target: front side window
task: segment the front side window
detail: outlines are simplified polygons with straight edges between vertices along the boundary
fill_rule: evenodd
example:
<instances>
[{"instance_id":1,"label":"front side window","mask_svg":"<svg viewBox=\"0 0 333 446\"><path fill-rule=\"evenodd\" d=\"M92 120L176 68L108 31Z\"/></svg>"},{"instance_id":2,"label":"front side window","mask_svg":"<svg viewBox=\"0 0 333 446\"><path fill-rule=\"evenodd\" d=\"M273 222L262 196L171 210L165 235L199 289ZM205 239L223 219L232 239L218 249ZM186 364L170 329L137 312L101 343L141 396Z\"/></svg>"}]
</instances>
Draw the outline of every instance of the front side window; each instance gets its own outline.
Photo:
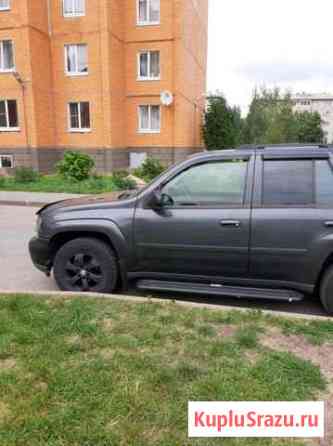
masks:
<instances>
[{"instance_id":1,"label":"front side window","mask_svg":"<svg viewBox=\"0 0 333 446\"><path fill-rule=\"evenodd\" d=\"M70 131L90 131L90 106L89 102L73 102L69 104L69 123Z\"/></svg>"},{"instance_id":2,"label":"front side window","mask_svg":"<svg viewBox=\"0 0 333 446\"><path fill-rule=\"evenodd\" d=\"M327 160L317 160L315 163L316 192L316 202L317 206L322 207L333 207L333 172L331 166Z\"/></svg>"},{"instance_id":3,"label":"front side window","mask_svg":"<svg viewBox=\"0 0 333 446\"><path fill-rule=\"evenodd\" d=\"M159 133L161 128L161 111L160 106L156 105L143 105L139 107L139 133Z\"/></svg>"},{"instance_id":4,"label":"front side window","mask_svg":"<svg viewBox=\"0 0 333 446\"><path fill-rule=\"evenodd\" d=\"M299 206L308 206L314 203L313 165L312 160L270 160L264 162L263 191L263 205L268 207Z\"/></svg>"},{"instance_id":5,"label":"front side window","mask_svg":"<svg viewBox=\"0 0 333 446\"><path fill-rule=\"evenodd\" d=\"M159 24L160 20L160 0L138 0L138 24L142 25L151 24Z\"/></svg>"},{"instance_id":6,"label":"front side window","mask_svg":"<svg viewBox=\"0 0 333 446\"><path fill-rule=\"evenodd\" d=\"M0 168L13 168L14 166L13 156L11 155L0 155Z\"/></svg>"},{"instance_id":7,"label":"front side window","mask_svg":"<svg viewBox=\"0 0 333 446\"><path fill-rule=\"evenodd\" d=\"M85 14L85 0L63 0L63 13L65 17L69 17L84 16Z\"/></svg>"},{"instance_id":8,"label":"front side window","mask_svg":"<svg viewBox=\"0 0 333 446\"><path fill-rule=\"evenodd\" d=\"M16 100L0 100L0 130L4 131L5 130L17 130L18 128L18 121L17 104Z\"/></svg>"},{"instance_id":9,"label":"front side window","mask_svg":"<svg viewBox=\"0 0 333 446\"><path fill-rule=\"evenodd\" d=\"M4 41L0 41L0 71L12 71L15 69L14 64L14 55L13 42L10 40L2 40Z\"/></svg>"},{"instance_id":10,"label":"front side window","mask_svg":"<svg viewBox=\"0 0 333 446\"><path fill-rule=\"evenodd\" d=\"M66 66L66 73L70 75L83 75L88 74L88 59L87 44L73 44L65 46Z\"/></svg>"},{"instance_id":11,"label":"front side window","mask_svg":"<svg viewBox=\"0 0 333 446\"><path fill-rule=\"evenodd\" d=\"M3 11L10 10L10 0L0 0L0 11Z\"/></svg>"},{"instance_id":12,"label":"front side window","mask_svg":"<svg viewBox=\"0 0 333 446\"><path fill-rule=\"evenodd\" d=\"M139 55L139 61L138 74L140 80L155 80L160 78L160 51L148 51L146 52L141 52Z\"/></svg>"},{"instance_id":13,"label":"front side window","mask_svg":"<svg viewBox=\"0 0 333 446\"><path fill-rule=\"evenodd\" d=\"M244 203L245 192L247 173L247 161L239 160L232 161L212 162L198 165L190 168L172 180L164 187L162 192L166 194L176 206L200 206L215 205L242 207Z\"/></svg>"}]
</instances>

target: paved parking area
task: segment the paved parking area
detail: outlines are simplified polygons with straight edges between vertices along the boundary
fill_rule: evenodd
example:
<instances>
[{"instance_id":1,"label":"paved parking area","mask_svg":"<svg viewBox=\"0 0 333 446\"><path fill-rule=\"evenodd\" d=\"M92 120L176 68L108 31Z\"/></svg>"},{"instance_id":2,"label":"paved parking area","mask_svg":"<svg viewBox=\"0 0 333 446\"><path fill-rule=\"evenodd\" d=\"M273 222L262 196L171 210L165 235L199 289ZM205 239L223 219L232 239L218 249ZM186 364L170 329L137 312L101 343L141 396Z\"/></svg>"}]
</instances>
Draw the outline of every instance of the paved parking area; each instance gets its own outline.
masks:
<instances>
[{"instance_id":1,"label":"paved parking area","mask_svg":"<svg viewBox=\"0 0 333 446\"><path fill-rule=\"evenodd\" d=\"M48 291L56 291L57 289L52 277L48 278L42 273L35 269L32 264L28 252L28 241L33 236L36 217L35 216L37 208L22 206L10 206L0 205L0 276L1 278L0 289L6 291L37 291L41 292ZM307 298L304 302L290 305L286 304L257 301L258 302L250 301L220 298L195 297L180 295L178 300L204 303L208 305L225 305L237 307L239 306L254 309L264 309L301 314L312 314L326 316L318 300ZM175 297L168 294L158 294L154 293L154 297L163 299L164 297L171 298ZM129 294L138 295L143 295L132 288Z\"/></svg>"},{"instance_id":2,"label":"paved parking area","mask_svg":"<svg viewBox=\"0 0 333 446\"><path fill-rule=\"evenodd\" d=\"M26 207L6 206L0 205L0 264L1 280L0 289L9 291L14 290L23 291L27 290L36 291L40 291L57 290L56 286L52 279L48 278L37 270L33 266L28 253L28 245L29 239L33 236L36 217L35 214L38 208Z\"/></svg>"}]
</instances>

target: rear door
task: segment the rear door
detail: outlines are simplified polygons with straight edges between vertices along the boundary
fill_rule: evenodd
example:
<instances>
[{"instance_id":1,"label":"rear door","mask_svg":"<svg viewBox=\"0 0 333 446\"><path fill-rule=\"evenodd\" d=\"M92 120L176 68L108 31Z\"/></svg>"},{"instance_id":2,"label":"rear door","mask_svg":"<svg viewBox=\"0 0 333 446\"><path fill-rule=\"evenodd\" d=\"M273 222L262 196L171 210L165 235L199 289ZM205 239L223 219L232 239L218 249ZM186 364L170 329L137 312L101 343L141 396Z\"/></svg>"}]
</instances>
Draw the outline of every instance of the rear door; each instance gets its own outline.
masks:
<instances>
[{"instance_id":1,"label":"rear door","mask_svg":"<svg viewBox=\"0 0 333 446\"><path fill-rule=\"evenodd\" d=\"M153 209L140 202L137 208L135 219L135 240L139 271L147 272L215 277L241 277L248 274L250 222L250 202L253 166L253 159L249 156L241 156L236 159L227 156L193 165L168 180L162 187L161 192L171 197L173 203L160 209Z\"/></svg>"},{"instance_id":2,"label":"rear door","mask_svg":"<svg viewBox=\"0 0 333 446\"><path fill-rule=\"evenodd\" d=\"M316 153L306 154L296 150L283 156L279 153L266 153L265 151L257 153L256 176L252 217L251 243L250 250L250 278L284 283L298 282L306 284L312 284L314 274L309 267L311 260L310 254L316 241L327 232L326 222L328 214L322 211L333 194L329 195L323 185L330 179L328 175L332 170L328 154L319 148Z\"/></svg>"}]
</instances>

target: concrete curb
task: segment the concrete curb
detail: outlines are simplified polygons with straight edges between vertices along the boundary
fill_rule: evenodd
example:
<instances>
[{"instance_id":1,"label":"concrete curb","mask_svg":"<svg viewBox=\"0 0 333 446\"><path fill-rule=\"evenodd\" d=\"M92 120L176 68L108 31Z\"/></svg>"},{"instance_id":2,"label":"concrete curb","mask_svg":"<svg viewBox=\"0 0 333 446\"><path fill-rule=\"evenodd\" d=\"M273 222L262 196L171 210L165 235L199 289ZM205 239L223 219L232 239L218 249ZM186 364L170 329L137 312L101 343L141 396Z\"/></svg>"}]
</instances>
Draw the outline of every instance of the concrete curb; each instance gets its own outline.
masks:
<instances>
[{"instance_id":1,"label":"concrete curb","mask_svg":"<svg viewBox=\"0 0 333 446\"><path fill-rule=\"evenodd\" d=\"M7 201L1 200L0 203L0 205L10 206L14 206L25 207L23 206L30 207L42 207L50 203L37 202L23 201Z\"/></svg>"},{"instance_id":2,"label":"concrete curb","mask_svg":"<svg viewBox=\"0 0 333 446\"><path fill-rule=\"evenodd\" d=\"M14 295L34 295L43 298L55 298L59 297L63 299L68 299L80 297L86 299L102 299L120 301L131 302L136 304L154 302L152 303L167 304L173 303L177 305L189 308L206 309L225 312L234 311L246 312L251 311L251 308L245 307L236 307L224 305L219 305L184 301L165 298L161 299L157 298L123 295L88 293L80 294L72 292L50 291L46 291L42 292L38 291L8 291L0 289L0 294L9 296ZM289 319L301 319L309 321L329 321L333 323L333 317L316 315L303 314L269 310L259 310L263 315L277 317L283 317Z\"/></svg>"}]
</instances>

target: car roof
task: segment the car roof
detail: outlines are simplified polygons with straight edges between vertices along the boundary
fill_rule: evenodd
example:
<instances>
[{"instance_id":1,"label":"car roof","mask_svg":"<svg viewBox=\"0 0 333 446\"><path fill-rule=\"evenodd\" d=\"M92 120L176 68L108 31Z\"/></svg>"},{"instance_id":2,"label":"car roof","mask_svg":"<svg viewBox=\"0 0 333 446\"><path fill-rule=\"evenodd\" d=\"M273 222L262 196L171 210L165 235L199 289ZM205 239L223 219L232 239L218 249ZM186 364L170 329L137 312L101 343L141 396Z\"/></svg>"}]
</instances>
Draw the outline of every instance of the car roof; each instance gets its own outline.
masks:
<instances>
[{"instance_id":1,"label":"car roof","mask_svg":"<svg viewBox=\"0 0 333 446\"><path fill-rule=\"evenodd\" d=\"M301 155L316 156L323 154L333 153L333 145L319 144L277 144L273 145L244 145L234 149L213 150L196 153L189 158L201 158L205 159L210 158L215 158L223 156L239 156L250 155L256 152L269 155L271 154L285 156L293 154Z\"/></svg>"}]
</instances>

